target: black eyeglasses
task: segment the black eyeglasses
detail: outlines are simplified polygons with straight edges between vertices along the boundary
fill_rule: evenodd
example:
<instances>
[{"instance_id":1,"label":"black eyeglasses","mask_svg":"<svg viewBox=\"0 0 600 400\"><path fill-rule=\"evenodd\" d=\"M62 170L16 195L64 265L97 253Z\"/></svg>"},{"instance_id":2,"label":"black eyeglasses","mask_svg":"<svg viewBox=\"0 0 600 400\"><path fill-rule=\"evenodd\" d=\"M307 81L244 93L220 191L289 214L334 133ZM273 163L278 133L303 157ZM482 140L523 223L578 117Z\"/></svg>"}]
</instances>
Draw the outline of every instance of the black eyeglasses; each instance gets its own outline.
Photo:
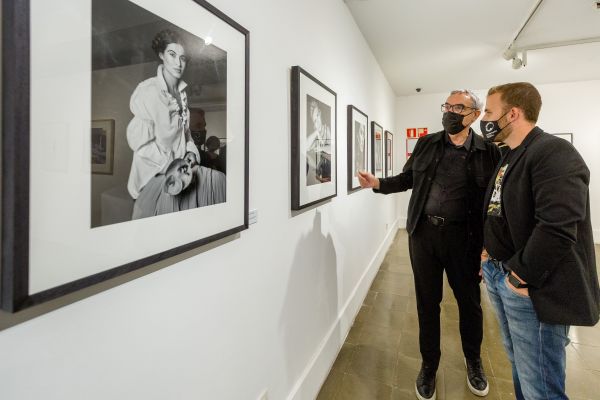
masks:
<instances>
[{"instance_id":1,"label":"black eyeglasses","mask_svg":"<svg viewBox=\"0 0 600 400\"><path fill-rule=\"evenodd\" d=\"M466 109L470 109L475 110L475 108L466 106L462 104L456 104L452 105L452 104L445 103L441 105L441 111L444 112L449 112L460 113L464 111Z\"/></svg>"}]
</instances>

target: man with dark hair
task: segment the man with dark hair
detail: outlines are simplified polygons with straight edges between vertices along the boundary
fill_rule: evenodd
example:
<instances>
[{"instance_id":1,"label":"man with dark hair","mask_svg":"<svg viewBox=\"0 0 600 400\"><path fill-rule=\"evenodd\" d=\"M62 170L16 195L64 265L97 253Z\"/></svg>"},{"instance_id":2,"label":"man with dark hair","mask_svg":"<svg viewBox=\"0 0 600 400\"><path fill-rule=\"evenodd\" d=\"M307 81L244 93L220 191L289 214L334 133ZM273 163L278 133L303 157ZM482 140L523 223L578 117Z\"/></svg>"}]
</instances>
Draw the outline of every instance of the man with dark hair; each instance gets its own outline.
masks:
<instances>
[{"instance_id":1,"label":"man with dark hair","mask_svg":"<svg viewBox=\"0 0 600 400\"><path fill-rule=\"evenodd\" d=\"M496 169L495 180L490 183L485 200L484 244L490 258L482 265L489 295L497 314L505 347L512 365L513 380L517 399L567 399L565 391L565 346L569 343L568 334L570 325L594 325L599 321L600 307L600 296L591 224L588 186L590 173L583 159L569 142L546 133L536 125L542 102L540 94L534 86L528 83L512 83L494 87L489 90L481 128L486 139L504 142L509 148Z\"/></svg>"},{"instance_id":2,"label":"man with dark hair","mask_svg":"<svg viewBox=\"0 0 600 400\"><path fill-rule=\"evenodd\" d=\"M189 112L190 118L189 123L190 127L190 131L192 139L198 150L201 152L203 151L203 145L205 144L207 133L206 127L205 112L202 108L190 108Z\"/></svg>"},{"instance_id":3,"label":"man with dark hair","mask_svg":"<svg viewBox=\"0 0 600 400\"><path fill-rule=\"evenodd\" d=\"M226 169L224 152L225 146L220 148L220 140L215 136L210 136L206 141L205 145L206 151L201 152L201 165L208 168L215 169L221 172L226 173Z\"/></svg>"},{"instance_id":4,"label":"man with dark hair","mask_svg":"<svg viewBox=\"0 0 600 400\"><path fill-rule=\"evenodd\" d=\"M480 258L483 242L483 220L481 211L486 187L500 156L497 146L486 142L469 127L480 115L481 103L475 94L468 90L457 90L452 92L441 108L443 131L420 138L402 173L393 177L379 179L367 172L359 171L359 180L362 187L372 188L377 192L386 194L413 189L408 210L407 226L411 263L414 275L419 325L419 340L422 364L415 386L417 399L436 399L436 374L441 355L440 344L440 304L443 294L443 275L444 269L459 307L461 341L467 368L467 384L471 392L479 396L487 395L489 386L480 357L480 349L483 335L482 312L480 301Z\"/></svg>"}]
</instances>

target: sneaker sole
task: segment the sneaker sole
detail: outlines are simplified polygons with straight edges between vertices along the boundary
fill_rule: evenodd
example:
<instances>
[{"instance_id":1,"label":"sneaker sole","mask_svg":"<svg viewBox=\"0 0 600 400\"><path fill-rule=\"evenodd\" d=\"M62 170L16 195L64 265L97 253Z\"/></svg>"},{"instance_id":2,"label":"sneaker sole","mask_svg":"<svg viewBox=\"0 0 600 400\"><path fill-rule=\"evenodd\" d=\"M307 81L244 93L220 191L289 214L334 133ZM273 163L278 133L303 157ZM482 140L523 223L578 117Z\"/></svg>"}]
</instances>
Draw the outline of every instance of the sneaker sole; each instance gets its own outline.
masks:
<instances>
[{"instance_id":1,"label":"sneaker sole","mask_svg":"<svg viewBox=\"0 0 600 400\"><path fill-rule=\"evenodd\" d=\"M428 398L422 397L419 393L416 384L415 385L415 390L416 396L418 400L436 400L436 390L434 390L432 397Z\"/></svg>"},{"instance_id":2,"label":"sneaker sole","mask_svg":"<svg viewBox=\"0 0 600 400\"><path fill-rule=\"evenodd\" d=\"M474 394L480 397L482 397L487 396L487 395L489 392L489 382L487 385L485 389L483 390L479 390L475 388L471 385L469 380L467 376L467 379L466 379L469 390Z\"/></svg>"},{"instance_id":3,"label":"sneaker sole","mask_svg":"<svg viewBox=\"0 0 600 400\"><path fill-rule=\"evenodd\" d=\"M467 375L467 379L466 379L469 390L474 394L480 397L482 397L487 396L487 395L489 392L489 381L485 389L483 390L482 391L475 388L471 385ZM465 367L467 366L466 363L466 359L464 359L463 358Z\"/></svg>"}]
</instances>

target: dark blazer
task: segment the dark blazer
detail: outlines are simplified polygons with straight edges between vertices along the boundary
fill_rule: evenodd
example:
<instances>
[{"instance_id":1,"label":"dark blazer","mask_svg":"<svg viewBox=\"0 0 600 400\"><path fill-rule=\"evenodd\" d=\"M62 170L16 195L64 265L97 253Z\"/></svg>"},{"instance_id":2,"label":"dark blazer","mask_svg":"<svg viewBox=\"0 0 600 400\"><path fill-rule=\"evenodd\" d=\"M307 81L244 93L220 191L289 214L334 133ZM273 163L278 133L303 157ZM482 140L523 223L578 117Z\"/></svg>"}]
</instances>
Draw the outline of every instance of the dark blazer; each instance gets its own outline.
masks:
<instances>
[{"instance_id":1,"label":"dark blazer","mask_svg":"<svg viewBox=\"0 0 600 400\"><path fill-rule=\"evenodd\" d=\"M569 142L546 133L536 126L514 151L502 183L502 208L507 224L515 253L507 260L501 260L520 277L530 285L529 293L539 320L548 323L572 325L593 325L598 322L600 311L600 296L590 215L590 205L588 188L590 173L583 159ZM492 180L486 194L486 211L494 184Z\"/></svg>"},{"instance_id":2,"label":"dark blazer","mask_svg":"<svg viewBox=\"0 0 600 400\"><path fill-rule=\"evenodd\" d=\"M407 230L410 235L414 232L423 212L437 167L442 158L445 144L444 138L445 130L436 133L424 136L419 139L411 156L407 161L401 174L380 180L380 189L374 191L386 194L413 189L408 208L407 223ZM500 158L500 153L496 145L485 141L471 129L470 132L473 136L467 159L468 190L467 201L467 227L469 234L469 250L476 252L481 252L483 244L483 220L481 212L487 185Z\"/></svg>"}]
</instances>

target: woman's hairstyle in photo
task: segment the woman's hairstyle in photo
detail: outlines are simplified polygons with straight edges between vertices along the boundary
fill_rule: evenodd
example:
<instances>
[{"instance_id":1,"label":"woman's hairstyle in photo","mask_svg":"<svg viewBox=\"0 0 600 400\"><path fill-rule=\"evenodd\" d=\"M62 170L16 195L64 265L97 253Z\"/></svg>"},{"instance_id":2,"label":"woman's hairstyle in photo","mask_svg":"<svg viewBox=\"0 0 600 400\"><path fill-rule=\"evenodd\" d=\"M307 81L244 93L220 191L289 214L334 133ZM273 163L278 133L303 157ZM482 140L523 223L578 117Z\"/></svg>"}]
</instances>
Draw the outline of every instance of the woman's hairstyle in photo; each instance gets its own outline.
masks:
<instances>
[{"instance_id":1,"label":"woman's hairstyle in photo","mask_svg":"<svg viewBox=\"0 0 600 400\"><path fill-rule=\"evenodd\" d=\"M157 33L154 38L152 42L152 48L157 56L161 53L163 53L168 45L172 43L176 43L181 45L185 48L186 46L182 36L177 32L169 29L165 29Z\"/></svg>"}]
</instances>

